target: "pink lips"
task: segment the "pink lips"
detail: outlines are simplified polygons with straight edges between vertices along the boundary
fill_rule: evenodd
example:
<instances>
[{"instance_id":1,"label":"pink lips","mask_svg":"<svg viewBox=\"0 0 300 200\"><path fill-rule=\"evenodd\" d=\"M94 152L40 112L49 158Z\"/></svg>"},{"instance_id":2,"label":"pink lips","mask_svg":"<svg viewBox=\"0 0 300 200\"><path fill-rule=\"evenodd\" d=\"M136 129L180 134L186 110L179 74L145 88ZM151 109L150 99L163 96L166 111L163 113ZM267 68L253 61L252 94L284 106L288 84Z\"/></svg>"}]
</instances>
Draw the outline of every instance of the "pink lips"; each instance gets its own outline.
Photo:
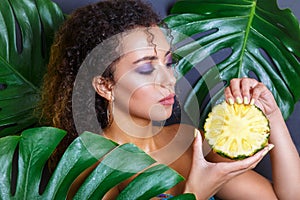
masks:
<instances>
[{"instance_id":1,"label":"pink lips","mask_svg":"<svg viewBox=\"0 0 300 200\"><path fill-rule=\"evenodd\" d=\"M175 94L171 94L166 97L160 100L159 102L163 105L169 106L174 104L174 98Z\"/></svg>"}]
</instances>

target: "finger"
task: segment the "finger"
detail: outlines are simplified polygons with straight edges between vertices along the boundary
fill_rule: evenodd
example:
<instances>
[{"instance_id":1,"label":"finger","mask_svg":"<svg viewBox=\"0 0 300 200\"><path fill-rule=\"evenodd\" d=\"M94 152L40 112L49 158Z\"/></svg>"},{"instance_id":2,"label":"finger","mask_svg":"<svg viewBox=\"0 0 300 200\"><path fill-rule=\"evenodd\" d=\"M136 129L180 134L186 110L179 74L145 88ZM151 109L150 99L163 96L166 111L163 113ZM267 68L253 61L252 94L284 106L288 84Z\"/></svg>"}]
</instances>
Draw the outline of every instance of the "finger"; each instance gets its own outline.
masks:
<instances>
[{"instance_id":1,"label":"finger","mask_svg":"<svg viewBox=\"0 0 300 200\"><path fill-rule=\"evenodd\" d=\"M260 158L250 166L244 169L232 172L231 172L229 176L232 176L233 177L241 174L244 173L249 170L254 169L263 158L269 151L270 150L262 150L262 152Z\"/></svg>"},{"instance_id":2,"label":"finger","mask_svg":"<svg viewBox=\"0 0 300 200\"><path fill-rule=\"evenodd\" d=\"M230 82L230 86L231 92L235 101L239 104L243 103L242 102L242 97L240 85L240 80L242 79L232 79Z\"/></svg>"},{"instance_id":3,"label":"finger","mask_svg":"<svg viewBox=\"0 0 300 200\"><path fill-rule=\"evenodd\" d=\"M232 164L235 166L232 168L231 175L234 176L243 173L248 170L252 169L257 166L257 165L263 158L274 146L273 144L268 144L265 148L258 152L254 155L241 161L233 162ZM233 168L236 167L235 169Z\"/></svg>"},{"instance_id":4,"label":"finger","mask_svg":"<svg viewBox=\"0 0 300 200\"><path fill-rule=\"evenodd\" d=\"M252 88L254 84L253 83L254 80L252 79L247 78L243 78L241 81L241 91L243 99L243 103L245 104L249 104L250 102L250 91Z\"/></svg>"},{"instance_id":5,"label":"finger","mask_svg":"<svg viewBox=\"0 0 300 200\"><path fill-rule=\"evenodd\" d=\"M226 87L224 91L224 95L227 102L228 103L231 105L235 104L234 103L234 98L231 92L231 91L230 87Z\"/></svg>"},{"instance_id":6,"label":"finger","mask_svg":"<svg viewBox=\"0 0 300 200\"><path fill-rule=\"evenodd\" d=\"M195 129L194 135L195 137L193 145L193 159L196 160L204 160L204 158L202 148L202 137L199 130L197 129Z\"/></svg>"},{"instance_id":7,"label":"finger","mask_svg":"<svg viewBox=\"0 0 300 200\"><path fill-rule=\"evenodd\" d=\"M248 170L253 166L260 161L263 156L262 157L262 153L258 153L250 157L243 160L241 160L229 163L225 166L224 165L224 170L227 170L229 174L230 173L241 173Z\"/></svg>"},{"instance_id":8,"label":"finger","mask_svg":"<svg viewBox=\"0 0 300 200\"><path fill-rule=\"evenodd\" d=\"M253 165L248 168L250 169L254 169L257 165L264 157L265 155L266 157L267 153L271 151L274 146L273 144L268 144L268 146L264 148L264 149L259 152L258 151L258 155L260 152L261 156L261 159L257 160L259 161L253 164Z\"/></svg>"},{"instance_id":9,"label":"finger","mask_svg":"<svg viewBox=\"0 0 300 200\"><path fill-rule=\"evenodd\" d=\"M259 98L263 92L265 92L267 89L265 85L261 83L257 83L255 87L253 87L251 97L251 102L253 105L258 98L259 100Z\"/></svg>"}]
</instances>

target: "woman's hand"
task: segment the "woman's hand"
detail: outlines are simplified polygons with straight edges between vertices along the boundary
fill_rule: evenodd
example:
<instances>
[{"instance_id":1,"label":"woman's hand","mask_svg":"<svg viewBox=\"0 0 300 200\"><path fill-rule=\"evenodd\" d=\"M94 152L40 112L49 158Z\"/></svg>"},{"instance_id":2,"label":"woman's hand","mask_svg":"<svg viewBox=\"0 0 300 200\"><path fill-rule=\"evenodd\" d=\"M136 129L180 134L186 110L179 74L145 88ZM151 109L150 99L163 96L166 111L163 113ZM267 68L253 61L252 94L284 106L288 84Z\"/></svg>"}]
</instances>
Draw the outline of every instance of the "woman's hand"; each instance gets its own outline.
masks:
<instances>
[{"instance_id":1,"label":"woman's hand","mask_svg":"<svg viewBox=\"0 0 300 200\"><path fill-rule=\"evenodd\" d=\"M272 147L272 145L266 147L262 150L251 157L242 160L231 162L225 162L213 163L206 161L203 155L202 148L202 138L200 132L196 130L195 138L193 146L193 158L192 167L189 176L187 180L185 189L184 193L194 193L198 200L203 199L207 199L214 195L223 185L233 178L255 167L267 153Z\"/></svg>"},{"instance_id":2,"label":"woman's hand","mask_svg":"<svg viewBox=\"0 0 300 200\"><path fill-rule=\"evenodd\" d=\"M234 102L247 104L254 104L260 108L267 116L273 113L279 109L274 98L272 94L264 84L254 79L248 78L235 78L237 79L232 79L229 86L225 89L225 99L226 99L228 103L233 104Z\"/></svg>"},{"instance_id":3,"label":"woman's hand","mask_svg":"<svg viewBox=\"0 0 300 200\"><path fill-rule=\"evenodd\" d=\"M202 150L202 142L201 135L198 133L193 145L194 152L192 168L186 183L186 188L185 192L191 192L197 195L197 199L207 199L212 196L226 183L235 177L255 167L274 145L270 144L262 150L254 155L243 160L231 162L224 162L212 163L205 160ZM272 94L265 85L254 79L246 78L242 78L240 79L232 79L229 86L225 90L225 99L229 104L233 104L234 102L248 104L254 104L257 106L268 116L279 109Z\"/></svg>"}]
</instances>

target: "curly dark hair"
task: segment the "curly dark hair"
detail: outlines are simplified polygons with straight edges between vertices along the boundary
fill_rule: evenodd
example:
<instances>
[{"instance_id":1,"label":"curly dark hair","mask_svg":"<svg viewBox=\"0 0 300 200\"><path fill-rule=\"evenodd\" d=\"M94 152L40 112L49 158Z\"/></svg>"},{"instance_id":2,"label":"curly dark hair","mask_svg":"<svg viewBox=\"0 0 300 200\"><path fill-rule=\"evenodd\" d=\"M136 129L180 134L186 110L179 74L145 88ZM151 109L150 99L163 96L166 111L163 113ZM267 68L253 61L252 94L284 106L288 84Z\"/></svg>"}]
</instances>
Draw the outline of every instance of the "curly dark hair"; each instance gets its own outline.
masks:
<instances>
[{"instance_id":1,"label":"curly dark hair","mask_svg":"<svg viewBox=\"0 0 300 200\"><path fill-rule=\"evenodd\" d=\"M52 170L67 147L78 135L73 118L72 105L72 95L74 83L77 74L82 63L86 57L95 47L106 39L119 33L138 27L150 27L154 25L159 24L160 20L158 15L152 10L151 6L144 3L139 0L106 0L77 9L69 16L56 34L51 50L51 54L47 72L44 78L44 82L42 90L41 111L41 117L43 125L48 125L63 129L68 133L59 145L51 158ZM97 116L102 128L106 127L108 123L106 112L108 101L96 94L96 108ZM113 75L112 67L109 67L102 76L112 79Z\"/></svg>"}]
</instances>

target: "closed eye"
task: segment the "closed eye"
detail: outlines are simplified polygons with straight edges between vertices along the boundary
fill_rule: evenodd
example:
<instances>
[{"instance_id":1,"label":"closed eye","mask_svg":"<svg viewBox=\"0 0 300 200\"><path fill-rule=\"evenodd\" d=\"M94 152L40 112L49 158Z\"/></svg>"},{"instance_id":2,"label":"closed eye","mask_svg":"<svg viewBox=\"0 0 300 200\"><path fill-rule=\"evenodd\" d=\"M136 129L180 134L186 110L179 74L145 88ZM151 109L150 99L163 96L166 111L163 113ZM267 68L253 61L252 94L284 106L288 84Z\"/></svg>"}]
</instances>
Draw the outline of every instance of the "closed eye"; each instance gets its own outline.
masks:
<instances>
[{"instance_id":1,"label":"closed eye","mask_svg":"<svg viewBox=\"0 0 300 200\"><path fill-rule=\"evenodd\" d=\"M137 73L147 75L152 73L155 69L155 68L152 63L148 62L150 63L145 63L137 67L135 70Z\"/></svg>"}]
</instances>

